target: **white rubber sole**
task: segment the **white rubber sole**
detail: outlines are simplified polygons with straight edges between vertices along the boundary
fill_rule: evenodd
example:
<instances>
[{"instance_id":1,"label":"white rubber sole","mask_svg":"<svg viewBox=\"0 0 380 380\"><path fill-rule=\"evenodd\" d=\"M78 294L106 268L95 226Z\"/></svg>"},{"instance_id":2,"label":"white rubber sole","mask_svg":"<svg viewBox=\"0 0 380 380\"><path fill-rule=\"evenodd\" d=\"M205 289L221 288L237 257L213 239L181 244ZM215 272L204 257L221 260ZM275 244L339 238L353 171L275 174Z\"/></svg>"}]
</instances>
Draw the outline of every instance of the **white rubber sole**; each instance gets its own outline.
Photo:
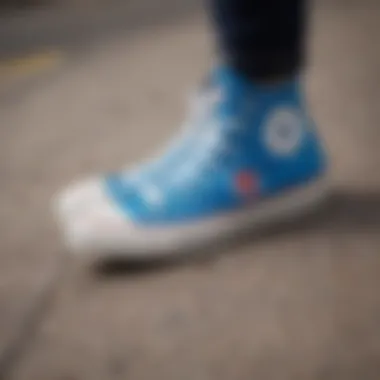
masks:
<instances>
[{"instance_id":1,"label":"white rubber sole","mask_svg":"<svg viewBox=\"0 0 380 380\"><path fill-rule=\"evenodd\" d=\"M157 228L150 227L146 228L137 225L127 219L107 198L102 189L101 182L95 179L75 185L60 195L54 202L54 206L59 223L62 229L64 240L69 250L74 253L94 256L98 258L121 257L128 259L152 259L181 254L185 250L201 247L218 240L218 237L228 237L239 231L247 229L253 229L274 223L309 211L323 201L328 193L328 182L326 178L322 178L305 186L288 192L280 197L264 200L248 208L212 218L196 223L191 223L174 226Z\"/></svg>"}]
</instances>

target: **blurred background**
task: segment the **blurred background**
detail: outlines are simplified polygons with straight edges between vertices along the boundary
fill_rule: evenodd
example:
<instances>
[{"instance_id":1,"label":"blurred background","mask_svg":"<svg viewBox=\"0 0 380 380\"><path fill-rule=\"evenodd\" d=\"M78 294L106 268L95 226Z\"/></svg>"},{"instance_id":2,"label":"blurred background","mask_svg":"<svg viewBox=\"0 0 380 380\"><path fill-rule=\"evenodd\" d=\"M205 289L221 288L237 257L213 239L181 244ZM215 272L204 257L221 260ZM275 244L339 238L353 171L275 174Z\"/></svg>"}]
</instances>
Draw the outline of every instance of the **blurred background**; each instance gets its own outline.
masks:
<instances>
[{"instance_id":1,"label":"blurred background","mask_svg":"<svg viewBox=\"0 0 380 380\"><path fill-rule=\"evenodd\" d=\"M23 380L137 379L174 380L352 380L379 380L380 372L380 166L380 45L380 3L376 0L317 0L312 3L307 82L308 99L331 156L334 195L326 208L304 220L293 222L196 260L158 268L95 269L65 256L49 209L52 196L71 180L89 173L113 169L140 158L175 131L183 113L188 90L198 83L212 62L214 46L202 0L1 0L0 9L0 378Z\"/></svg>"}]
</instances>

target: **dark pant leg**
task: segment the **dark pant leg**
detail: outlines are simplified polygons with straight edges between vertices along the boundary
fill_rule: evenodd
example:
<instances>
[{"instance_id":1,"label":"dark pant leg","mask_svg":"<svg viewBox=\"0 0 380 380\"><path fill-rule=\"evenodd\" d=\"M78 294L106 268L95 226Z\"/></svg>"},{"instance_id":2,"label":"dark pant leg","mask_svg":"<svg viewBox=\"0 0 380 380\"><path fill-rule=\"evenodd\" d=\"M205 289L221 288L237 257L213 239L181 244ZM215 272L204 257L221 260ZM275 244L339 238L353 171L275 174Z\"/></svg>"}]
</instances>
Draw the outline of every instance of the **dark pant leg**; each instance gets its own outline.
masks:
<instances>
[{"instance_id":1,"label":"dark pant leg","mask_svg":"<svg viewBox=\"0 0 380 380\"><path fill-rule=\"evenodd\" d=\"M219 44L224 58L227 62L255 79L263 80L292 75L300 70L304 62L305 7L306 0L209 0L211 4L211 14L215 22Z\"/></svg>"}]
</instances>

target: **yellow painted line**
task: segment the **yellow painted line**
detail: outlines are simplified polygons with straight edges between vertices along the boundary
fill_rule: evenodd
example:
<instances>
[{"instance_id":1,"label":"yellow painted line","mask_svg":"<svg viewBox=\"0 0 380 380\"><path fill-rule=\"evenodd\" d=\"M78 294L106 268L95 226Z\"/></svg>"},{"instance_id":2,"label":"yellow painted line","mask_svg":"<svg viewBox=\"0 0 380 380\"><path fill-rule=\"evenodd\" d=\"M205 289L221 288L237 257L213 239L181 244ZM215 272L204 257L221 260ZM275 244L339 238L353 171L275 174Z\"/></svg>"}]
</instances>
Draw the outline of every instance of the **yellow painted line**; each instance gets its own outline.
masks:
<instances>
[{"instance_id":1,"label":"yellow painted line","mask_svg":"<svg viewBox=\"0 0 380 380\"><path fill-rule=\"evenodd\" d=\"M51 51L40 52L21 57L0 61L0 79L16 79L20 77L26 77L38 74L44 71L49 70L59 65L63 60L64 56L63 52L59 51L55 51L51 50Z\"/></svg>"}]
</instances>

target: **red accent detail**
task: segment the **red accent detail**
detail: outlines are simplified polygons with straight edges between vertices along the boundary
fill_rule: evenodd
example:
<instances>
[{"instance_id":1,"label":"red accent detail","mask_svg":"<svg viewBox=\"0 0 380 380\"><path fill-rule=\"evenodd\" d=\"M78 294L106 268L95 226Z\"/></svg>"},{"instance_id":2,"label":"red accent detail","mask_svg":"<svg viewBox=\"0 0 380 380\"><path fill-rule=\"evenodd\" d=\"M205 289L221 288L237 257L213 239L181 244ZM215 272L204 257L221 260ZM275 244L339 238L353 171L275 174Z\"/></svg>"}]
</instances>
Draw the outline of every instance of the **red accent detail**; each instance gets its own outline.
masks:
<instances>
[{"instance_id":1,"label":"red accent detail","mask_svg":"<svg viewBox=\"0 0 380 380\"><path fill-rule=\"evenodd\" d=\"M236 189L240 194L245 195L256 195L258 191L258 180L256 175L251 172L247 171L242 171L237 174L235 178L235 183Z\"/></svg>"}]
</instances>

